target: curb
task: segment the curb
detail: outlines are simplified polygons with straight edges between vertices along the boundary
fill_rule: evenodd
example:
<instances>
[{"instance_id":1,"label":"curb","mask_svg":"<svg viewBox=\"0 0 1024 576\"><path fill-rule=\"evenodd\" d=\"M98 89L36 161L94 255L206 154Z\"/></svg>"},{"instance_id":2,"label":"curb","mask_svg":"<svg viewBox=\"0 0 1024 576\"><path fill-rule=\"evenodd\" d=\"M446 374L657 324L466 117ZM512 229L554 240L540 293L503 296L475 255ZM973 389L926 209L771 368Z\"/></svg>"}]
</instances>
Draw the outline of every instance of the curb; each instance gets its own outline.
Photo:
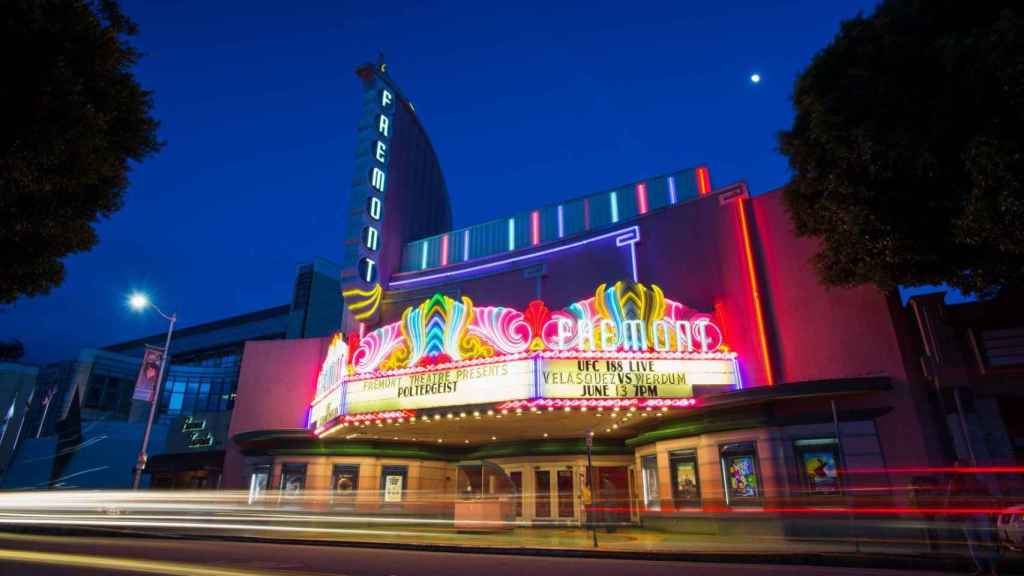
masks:
<instances>
[{"instance_id":1,"label":"curb","mask_svg":"<svg viewBox=\"0 0 1024 576\"><path fill-rule=\"evenodd\" d=\"M291 538L278 538L240 535L160 534L134 531L128 532L107 529L22 527L13 530L8 527L0 531L22 533L74 536L94 536L203 541L220 541L244 543L338 547L460 554L486 554L520 556L607 559L740 564L796 565L851 568L906 570L922 570L965 573L974 568L968 558L945 558L871 554L773 553L668 552L639 552L615 550L603 550L442 545ZM1019 568L1020 562L1003 562L1004 568Z\"/></svg>"}]
</instances>

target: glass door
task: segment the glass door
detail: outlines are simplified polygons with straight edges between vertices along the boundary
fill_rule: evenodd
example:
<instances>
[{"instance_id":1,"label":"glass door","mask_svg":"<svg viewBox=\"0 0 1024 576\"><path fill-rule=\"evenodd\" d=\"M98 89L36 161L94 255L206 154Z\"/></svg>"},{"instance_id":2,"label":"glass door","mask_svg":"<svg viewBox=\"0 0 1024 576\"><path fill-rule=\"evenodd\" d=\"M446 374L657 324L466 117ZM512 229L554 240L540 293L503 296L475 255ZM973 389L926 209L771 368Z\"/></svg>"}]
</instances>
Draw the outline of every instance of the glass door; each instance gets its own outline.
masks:
<instances>
[{"instance_id":1,"label":"glass door","mask_svg":"<svg viewBox=\"0 0 1024 576\"><path fill-rule=\"evenodd\" d=\"M635 523L639 522L640 509L637 488L635 466L631 465L628 468L628 496L630 504L630 520Z\"/></svg>"},{"instance_id":2,"label":"glass door","mask_svg":"<svg viewBox=\"0 0 1024 576\"><path fill-rule=\"evenodd\" d=\"M631 506L629 494L629 484L627 466L602 466L596 468L595 478L596 488L594 492L595 503L599 511L597 518L604 522L615 524L629 523Z\"/></svg>"},{"instance_id":3,"label":"glass door","mask_svg":"<svg viewBox=\"0 0 1024 576\"><path fill-rule=\"evenodd\" d=\"M574 475L571 467L564 467L556 470L557 510L557 515L560 520L575 519L576 513L574 483Z\"/></svg>"},{"instance_id":4,"label":"glass door","mask_svg":"<svg viewBox=\"0 0 1024 576\"><path fill-rule=\"evenodd\" d=\"M578 484L576 476L576 470L570 465L535 466L533 474L533 520L539 522L550 522L569 523L576 522L579 516L578 505Z\"/></svg>"},{"instance_id":5,"label":"glass door","mask_svg":"<svg viewBox=\"0 0 1024 576\"><path fill-rule=\"evenodd\" d=\"M551 470L538 468L534 472L534 519L546 519L551 518Z\"/></svg>"},{"instance_id":6,"label":"glass door","mask_svg":"<svg viewBox=\"0 0 1024 576\"><path fill-rule=\"evenodd\" d=\"M514 513L516 520L520 520L524 519L524 494L523 473L522 469L508 469L507 471L510 479L515 489L516 493L512 496L513 500Z\"/></svg>"}]
</instances>

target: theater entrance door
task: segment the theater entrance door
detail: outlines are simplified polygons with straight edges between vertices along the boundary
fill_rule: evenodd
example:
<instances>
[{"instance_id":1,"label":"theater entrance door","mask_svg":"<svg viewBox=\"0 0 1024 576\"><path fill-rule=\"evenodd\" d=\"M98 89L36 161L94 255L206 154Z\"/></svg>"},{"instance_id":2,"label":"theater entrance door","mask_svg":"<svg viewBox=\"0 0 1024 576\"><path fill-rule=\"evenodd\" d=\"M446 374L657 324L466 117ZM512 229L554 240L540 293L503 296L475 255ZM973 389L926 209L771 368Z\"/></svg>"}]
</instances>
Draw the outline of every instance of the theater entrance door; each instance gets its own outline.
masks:
<instances>
[{"instance_id":1,"label":"theater entrance door","mask_svg":"<svg viewBox=\"0 0 1024 576\"><path fill-rule=\"evenodd\" d=\"M579 524L581 520L580 515L580 490L579 471L572 464L544 464L538 465L505 466L505 469L519 493L515 502L516 520L536 524Z\"/></svg>"}]
</instances>

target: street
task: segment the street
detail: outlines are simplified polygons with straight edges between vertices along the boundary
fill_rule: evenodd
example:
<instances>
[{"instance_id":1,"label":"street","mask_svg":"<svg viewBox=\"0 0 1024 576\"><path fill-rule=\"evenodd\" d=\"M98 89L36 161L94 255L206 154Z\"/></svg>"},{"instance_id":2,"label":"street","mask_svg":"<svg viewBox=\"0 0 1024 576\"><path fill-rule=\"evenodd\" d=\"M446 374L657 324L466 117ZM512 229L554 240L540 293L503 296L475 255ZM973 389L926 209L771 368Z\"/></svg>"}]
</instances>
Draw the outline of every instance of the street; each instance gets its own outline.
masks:
<instances>
[{"instance_id":1,"label":"street","mask_svg":"<svg viewBox=\"0 0 1024 576\"><path fill-rule=\"evenodd\" d=\"M34 574L44 575L159 574L198 576L244 576L290 574L332 574L354 576L433 576L477 574L484 576L514 576L576 573L596 576L633 574L713 576L750 575L882 575L893 576L930 573L892 570L803 566L696 563L607 559L545 557L394 550L348 547L137 538L82 537L0 534L0 576Z\"/></svg>"}]
</instances>

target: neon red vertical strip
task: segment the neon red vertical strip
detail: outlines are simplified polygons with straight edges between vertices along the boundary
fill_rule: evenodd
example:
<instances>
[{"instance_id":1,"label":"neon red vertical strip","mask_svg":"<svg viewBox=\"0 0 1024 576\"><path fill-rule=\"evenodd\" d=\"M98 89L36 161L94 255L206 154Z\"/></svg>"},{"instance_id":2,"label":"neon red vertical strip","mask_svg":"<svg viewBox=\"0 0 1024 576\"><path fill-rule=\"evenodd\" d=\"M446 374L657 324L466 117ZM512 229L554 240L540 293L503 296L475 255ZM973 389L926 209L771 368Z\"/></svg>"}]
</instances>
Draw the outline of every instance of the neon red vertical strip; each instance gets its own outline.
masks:
<instances>
[{"instance_id":1,"label":"neon red vertical strip","mask_svg":"<svg viewBox=\"0 0 1024 576\"><path fill-rule=\"evenodd\" d=\"M532 245L538 245L540 242L540 216L539 211L536 210L531 213L531 239Z\"/></svg>"},{"instance_id":2,"label":"neon red vertical strip","mask_svg":"<svg viewBox=\"0 0 1024 576\"><path fill-rule=\"evenodd\" d=\"M648 200L646 183L641 182L636 185L636 190L638 210L640 214L645 214L648 210Z\"/></svg>"},{"instance_id":3,"label":"neon red vertical strip","mask_svg":"<svg viewBox=\"0 0 1024 576\"><path fill-rule=\"evenodd\" d=\"M768 348L766 331L762 307L763 307L752 249L744 198L740 197L737 202L743 244L749 280L751 285L752 297L754 306L758 332L768 386L774 385L773 371Z\"/></svg>"},{"instance_id":4,"label":"neon red vertical strip","mask_svg":"<svg viewBox=\"0 0 1024 576\"><path fill-rule=\"evenodd\" d=\"M589 199L584 199L584 228L589 231L590 225L590 216Z\"/></svg>"},{"instance_id":5,"label":"neon red vertical strip","mask_svg":"<svg viewBox=\"0 0 1024 576\"><path fill-rule=\"evenodd\" d=\"M705 167L697 167L696 173L699 195L703 196L710 192L710 180L707 168Z\"/></svg>"},{"instance_id":6,"label":"neon red vertical strip","mask_svg":"<svg viewBox=\"0 0 1024 576\"><path fill-rule=\"evenodd\" d=\"M441 249L441 266L445 266L448 264L449 248L449 235L445 234L442 238Z\"/></svg>"}]
</instances>

